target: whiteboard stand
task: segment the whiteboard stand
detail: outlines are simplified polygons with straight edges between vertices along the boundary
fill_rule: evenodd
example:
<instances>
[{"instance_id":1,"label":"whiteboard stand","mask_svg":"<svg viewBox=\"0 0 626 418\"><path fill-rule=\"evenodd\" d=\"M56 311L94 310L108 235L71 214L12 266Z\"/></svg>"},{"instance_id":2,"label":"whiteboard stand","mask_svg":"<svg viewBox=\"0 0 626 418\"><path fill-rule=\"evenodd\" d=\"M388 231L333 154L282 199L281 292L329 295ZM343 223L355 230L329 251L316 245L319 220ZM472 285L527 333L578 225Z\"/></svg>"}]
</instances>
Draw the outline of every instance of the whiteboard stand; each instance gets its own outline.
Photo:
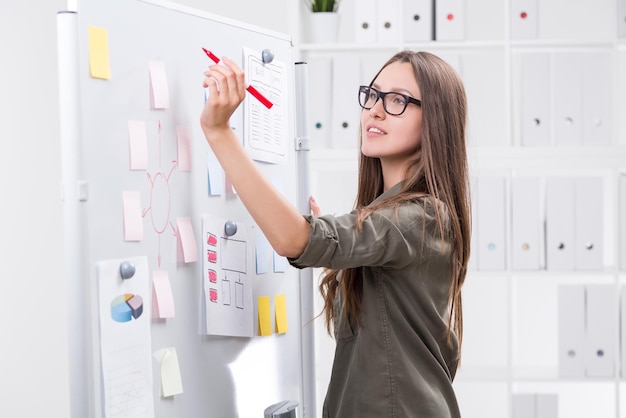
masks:
<instances>
[{"instance_id":1,"label":"whiteboard stand","mask_svg":"<svg viewBox=\"0 0 626 418\"><path fill-rule=\"evenodd\" d=\"M92 395L89 390L88 376L92 374L92 362L87 360L87 356L89 340L86 336L90 310L88 306L89 295L86 280L89 276L86 271L86 259L84 229L85 211L84 204L87 199L87 186L84 180L81 162L79 68L78 23L77 13L73 11L62 11L57 14L57 26L60 132L61 149L63 217L65 275L68 291L68 342L71 418L83 418L91 415L89 405Z\"/></svg>"},{"instance_id":2,"label":"whiteboard stand","mask_svg":"<svg viewBox=\"0 0 626 418\"><path fill-rule=\"evenodd\" d=\"M315 364L314 326L309 321L314 317L313 283L312 268L300 269L300 298L302 329L302 350L303 402L303 414L305 418L316 418ZM308 161L309 142L308 127L308 77L307 64L303 62L296 62L294 75L295 79L296 127L295 149L297 154L298 186L297 193L299 210L304 214L310 214L309 198L310 194L308 174L309 170Z\"/></svg>"}]
</instances>

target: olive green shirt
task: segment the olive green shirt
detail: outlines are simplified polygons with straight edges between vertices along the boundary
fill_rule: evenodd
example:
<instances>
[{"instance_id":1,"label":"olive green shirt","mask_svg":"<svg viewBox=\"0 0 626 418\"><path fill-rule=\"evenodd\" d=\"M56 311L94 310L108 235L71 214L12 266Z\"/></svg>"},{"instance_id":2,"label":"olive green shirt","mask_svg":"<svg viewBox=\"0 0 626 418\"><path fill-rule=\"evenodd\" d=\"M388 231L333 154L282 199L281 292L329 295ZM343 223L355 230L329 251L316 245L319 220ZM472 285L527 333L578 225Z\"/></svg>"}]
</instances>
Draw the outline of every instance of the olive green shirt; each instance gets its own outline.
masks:
<instances>
[{"instance_id":1,"label":"olive green shirt","mask_svg":"<svg viewBox=\"0 0 626 418\"><path fill-rule=\"evenodd\" d=\"M341 216L306 217L311 224L310 239L302 255L289 261L296 267L323 267L338 269L363 266L362 308L359 327L348 322L343 314L340 291L335 301L336 313L334 328L336 343L335 357L330 381L323 408L323 418L411 418L430 417L434 418L461 417L452 384L457 367L458 347L454 334L450 345L447 334L449 288L454 260L449 239L442 241L440 231L435 222L434 211L427 198L403 204L397 209L381 209L366 218L360 230L356 233L356 212ZM396 185L377 199L383 199L398 193L401 185Z\"/></svg>"}]
</instances>

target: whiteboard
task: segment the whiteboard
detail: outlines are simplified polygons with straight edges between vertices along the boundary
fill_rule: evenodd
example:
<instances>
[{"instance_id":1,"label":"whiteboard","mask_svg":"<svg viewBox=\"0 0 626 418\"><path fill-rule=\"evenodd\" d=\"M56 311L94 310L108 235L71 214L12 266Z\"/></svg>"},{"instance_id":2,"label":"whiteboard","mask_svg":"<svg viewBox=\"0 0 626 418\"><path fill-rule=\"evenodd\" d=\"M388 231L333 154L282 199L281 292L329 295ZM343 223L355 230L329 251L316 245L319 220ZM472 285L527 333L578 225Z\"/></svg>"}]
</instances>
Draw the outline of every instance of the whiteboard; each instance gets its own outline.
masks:
<instances>
[{"instance_id":1,"label":"whiteboard","mask_svg":"<svg viewBox=\"0 0 626 418\"><path fill-rule=\"evenodd\" d=\"M226 187L218 196L209 191L209 164L214 164L198 123L205 93L201 86L202 72L211 62L201 49L206 47L219 56L227 56L243 64L243 49L254 51L272 50L276 61L285 63L285 90L280 97L286 119L285 153L276 162L257 162L263 172L272 179L290 202L297 204L297 158L292 141L295 135L294 78L291 37L170 3L133 0L80 1L75 19L77 44L76 106L62 105L67 85L60 81L62 139L68 124L77 127L78 143L64 142L64 202L68 208L64 223L76 225L75 240L66 246L68 278L76 288L75 298L86 297L75 320L70 318L74 349L78 362L71 374L72 415L105 416L100 350L101 338L98 315L97 265L117 260L147 260L147 271L167 271L175 304L175 318L151 318L149 328L151 352L174 346L178 357L184 393L162 398L157 361L152 360L154 411L155 417L262 417L265 407L286 400L299 402L298 416L302 416L303 388L312 377L302 375L303 324L312 319L300 317L301 292L311 293L310 287L300 285L298 271L279 258L275 259L285 270L256 274L254 259L248 261L253 306L252 336L242 337L202 334L203 256L202 219L207 215L236 222L244 230L257 229L235 192ZM289 332L260 337L256 313L259 296L274 296L285 294ZM88 28L94 27L106 29L111 79L90 77ZM130 169L129 121L145 121L146 168ZM125 240L125 192L133 192L141 207L141 239ZM165 109L154 109L154 91L150 74L151 62L164 66L170 103ZM179 219L189 218L200 258L195 262L185 262L179 238ZM230 121L243 142L246 106L259 105L249 96ZM180 126L188 130L190 140L189 171L181 169ZM74 65L63 51L60 44L60 68ZM153 296L145 295L142 299L148 308ZM66 225L66 235L71 236L72 225Z\"/></svg>"}]
</instances>

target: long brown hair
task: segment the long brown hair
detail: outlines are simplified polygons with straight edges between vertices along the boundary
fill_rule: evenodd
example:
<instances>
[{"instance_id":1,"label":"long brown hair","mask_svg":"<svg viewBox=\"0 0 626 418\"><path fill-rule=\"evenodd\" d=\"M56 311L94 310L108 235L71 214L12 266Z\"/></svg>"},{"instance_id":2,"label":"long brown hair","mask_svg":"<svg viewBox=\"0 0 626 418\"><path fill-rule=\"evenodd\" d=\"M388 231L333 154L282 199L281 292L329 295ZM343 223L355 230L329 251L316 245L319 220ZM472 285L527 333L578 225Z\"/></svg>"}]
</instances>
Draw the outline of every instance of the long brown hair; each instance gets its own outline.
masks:
<instances>
[{"instance_id":1,"label":"long brown hair","mask_svg":"<svg viewBox=\"0 0 626 418\"><path fill-rule=\"evenodd\" d=\"M469 181L465 139L466 133L467 101L462 81L456 71L447 63L435 55L425 52L401 51L386 62L373 79L372 84L384 68L394 62L410 63L413 67L415 76L422 95L422 127L420 148L408 168L401 192L393 197L370 205L373 200L383 193L383 180L381 164L378 158L367 157L360 153L357 197L355 205L357 212L357 228L368 215L383 206L397 206L404 202L420 197L432 198L436 201L442 202L448 215L442 214L441 205L433 204L438 227L442 238L446 235L451 236L455 261L450 279L448 333L448 338L451 342L451 330L456 334L460 347L462 340L463 326L461 288L465 279L470 251L471 212L469 194ZM324 301L324 309L327 331L331 332L331 325L336 314L334 304L335 296L340 286L343 294L343 309L349 320L358 322L361 308L362 272L361 267L342 270L327 270L319 285ZM342 280L337 280L339 273Z\"/></svg>"}]
</instances>

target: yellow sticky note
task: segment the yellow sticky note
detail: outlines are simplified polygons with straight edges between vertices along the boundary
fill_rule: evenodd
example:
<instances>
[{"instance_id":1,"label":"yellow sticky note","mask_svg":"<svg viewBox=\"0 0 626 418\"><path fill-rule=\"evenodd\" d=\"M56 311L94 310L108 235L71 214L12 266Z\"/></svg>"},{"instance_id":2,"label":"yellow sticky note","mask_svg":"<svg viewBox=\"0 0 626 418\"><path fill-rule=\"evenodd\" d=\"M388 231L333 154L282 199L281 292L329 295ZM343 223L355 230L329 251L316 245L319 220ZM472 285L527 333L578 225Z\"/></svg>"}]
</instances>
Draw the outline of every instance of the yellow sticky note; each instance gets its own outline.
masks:
<instances>
[{"instance_id":1,"label":"yellow sticky note","mask_svg":"<svg viewBox=\"0 0 626 418\"><path fill-rule=\"evenodd\" d=\"M92 78L111 79L111 74L109 58L109 50L107 29L93 26L88 26L88 33L89 59L90 74Z\"/></svg>"},{"instance_id":2,"label":"yellow sticky note","mask_svg":"<svg viewBox=\"0 0 626 418\"><path fill-rule=\"evenodd\" d=\"M165 349L161 362L161 383L162 397L168 397L183 393L182 381L180 372L178 359L176 350L173 346L169 348Z\"/></svg>"},{"instance_id":3,"label":"yellow sticky note","mask_svg":"<svg viewBox=\"0 0 626 418\"><path fill-rule=\"evenodd\" d=\"M288 332L288 327L286 307L286 294L280 294L275 296L275 321L276 333L281 334Z\"/></svg>"},{"instance_id":4,"label":"yellow sticky note","mask_svg":"<svg viewBox=\"0 0 626 418\"><path fill-rule=\"evenodd\" d=\"M271 310L270 296L258 296L258 316L259 334L262 336L267 336L272 335Z\"/></svg>"}]
</instances>

